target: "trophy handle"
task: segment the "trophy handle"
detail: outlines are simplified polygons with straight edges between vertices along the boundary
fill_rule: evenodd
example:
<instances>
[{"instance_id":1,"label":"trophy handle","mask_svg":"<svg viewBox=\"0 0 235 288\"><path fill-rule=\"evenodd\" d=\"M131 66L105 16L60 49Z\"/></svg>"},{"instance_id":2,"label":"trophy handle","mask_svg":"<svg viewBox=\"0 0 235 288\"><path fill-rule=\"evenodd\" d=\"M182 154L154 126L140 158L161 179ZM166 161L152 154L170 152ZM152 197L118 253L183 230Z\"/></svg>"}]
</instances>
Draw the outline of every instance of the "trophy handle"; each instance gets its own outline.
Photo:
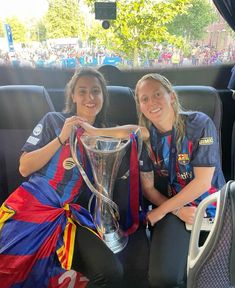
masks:
<instances>
[{"instance_id":1,"label":"trophy handle","mask_svg":"<svg viewBox=\"0 0 235 288\"><path fill-rule=\"evenodd\" d=\"M111 212L112 217L118 221L120 220L120 216L118 211L118 215L117 213L116 215L117 211L113 209L110 209L110 206L108 206L109 208L110 214ZM95 196L97 196L93 193L89 199L88 206L88 210L91 214L92 212L92 203L94 199Z\"/></svg>"},{"instance_id":2,"label":"trophy handle","mask_svg":"<svg viewBox=\"0 0 235 288\"><path fill-rule=\"evenodd\" d=\"M95 196L101 198L102 200L113 208L113 211L110 210L118 221L120 217L119 212L119 210L117 204L113 201L98 191L92 184L86 174L81 164L77 158L77 143L76 130L77 130L75 126L73 126L70 136L69 141L71 152L72 157L79 170L79 171L85 182L88 187ZM106 188L99 186L103 189L105 189Z\"/></svg>"}]
</instances>

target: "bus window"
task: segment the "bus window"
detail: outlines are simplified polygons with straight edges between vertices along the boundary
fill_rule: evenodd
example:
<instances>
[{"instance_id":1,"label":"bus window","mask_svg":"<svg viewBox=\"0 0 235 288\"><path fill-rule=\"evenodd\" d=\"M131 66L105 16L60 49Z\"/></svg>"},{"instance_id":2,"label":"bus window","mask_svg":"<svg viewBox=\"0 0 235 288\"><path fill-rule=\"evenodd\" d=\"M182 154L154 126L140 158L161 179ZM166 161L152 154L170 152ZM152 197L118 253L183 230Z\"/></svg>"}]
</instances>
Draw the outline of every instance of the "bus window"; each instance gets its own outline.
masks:
<instances>
[{"instance_id":1,"label":"bus window","mask_svg":"<svg viewBox=\"0 0 235 288\"><path fill-rule=\"evenodd\" d=\"M65 1L59 0L46 1L10 0L2 1L0 15L0 64L16 66L26 66L36 68L73 69L84 66L90 66L99 67L103 65L112 65L121 69L142 68L168 68L210 65L217 65L235 62L235 46L234 33L219 14L212 0L158 1L122 0L115 2L96 2L92 0L69 0ZM105 8L101 3L106 3Z\"/></svg>"}]
</instances>

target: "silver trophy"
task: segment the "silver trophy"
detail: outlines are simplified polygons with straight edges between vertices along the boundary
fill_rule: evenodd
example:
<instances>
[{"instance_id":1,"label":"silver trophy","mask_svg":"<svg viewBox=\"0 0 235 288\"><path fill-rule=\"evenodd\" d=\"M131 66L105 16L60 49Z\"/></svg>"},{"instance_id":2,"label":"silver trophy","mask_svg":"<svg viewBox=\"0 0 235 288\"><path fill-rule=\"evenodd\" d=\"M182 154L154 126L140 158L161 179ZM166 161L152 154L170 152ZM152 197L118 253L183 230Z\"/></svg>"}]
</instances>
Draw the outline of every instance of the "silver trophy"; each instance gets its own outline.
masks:
<instances>
[{"instance_id":1,"label":"silver trophy","mask_svg":"<svg viewBox=\"0 0 235 288\"><path fill-rule=\"evenodd\" d=\"M83 178L90 189L96 197L95 206L93 214L94 222L103 240L110 249L115 253L122 251L128 242L128 236L120 229L118 219L119 221L119 209L115 202L113 202L113 190L115 179L116 179L119 167L124 156L130 145L130 139L119 139L107 137L89 136L81 136L81 141L89 158L95 183L95 188L91 183L77 158L76 147L77 147L76 128L74 128L71 134L70 139L71 154Z\"/></svg>"}]
</instances>

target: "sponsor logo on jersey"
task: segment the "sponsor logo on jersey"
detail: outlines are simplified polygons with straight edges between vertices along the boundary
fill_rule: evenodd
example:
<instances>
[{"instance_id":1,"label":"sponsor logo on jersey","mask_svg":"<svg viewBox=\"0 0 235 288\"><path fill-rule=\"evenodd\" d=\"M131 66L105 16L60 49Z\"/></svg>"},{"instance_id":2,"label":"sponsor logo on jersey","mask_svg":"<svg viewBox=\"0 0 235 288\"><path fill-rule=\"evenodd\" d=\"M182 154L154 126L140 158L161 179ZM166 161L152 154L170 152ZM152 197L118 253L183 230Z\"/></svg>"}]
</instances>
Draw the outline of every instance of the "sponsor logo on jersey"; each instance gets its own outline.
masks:
<instances>
[{"instance_id":1,"label":"sponsor logo on jersey","mask_svg":"<svg viewBox=\"0 0 235 288\"><path fill-rule=\"evenodd\" d=\"M199 140L199 145L212 145L214 141L213 137L204 137Z\"/></svg>"},{"instance_id":2,"label":"sponsor logo on jersey","mask_svg":"<svg viewBox=\"0 0 235 288\"><path fill-rule=\"evenodd\" d=\"M35 136L41 135L39 134L42 132L42 128L43 128L42 124L39 124L34 128L33 133Z\"/></svg>"},{"instance_id":3,"label":"sponsor logo on jersey","mask_svg":"<svg viewBox=\"0 0 235 288\"><path fill-rule=\"evenodd\" d=\"M72 157L70 157L66 159L63 161L63 167L65 170L69 170L75 167L76 164L75 163Z\"/></svg>"},{"instance_id":4,"label":"sponsor logo on jersey","mask_svg":"<svg viewBox=\"0 0 235 288\"><path fill-rule=\"evenodd\" d=\"M179 173L178 172L178 177L179 177L184 180L188 179L192 179L193 175L191 170L190 172L185 171L187 172Z\"/></svg>"},{"instance_id":5,"label":"sponsor logo on jersey","mask_svg":"<svg viewBox=\"0 0 235 288\"><path fill-rule=\"evenodd\" d=\"M39 141L39 139L35 137L31 136L27 139L27 141L25 142L32 144L33 145L37 145L37 144Z\"/></svg>"},{"instance_id":6,"label":"sponsor logo on jersey","mask_svg":"<svg viewBox=\"0 0 235 288\"><path fill-rule=\"evenodd\" d=\"M184 165L188 164L189 162L189 155L187 154L178 154L178 160L179 164Z\"/></svg>"}]
</instances>

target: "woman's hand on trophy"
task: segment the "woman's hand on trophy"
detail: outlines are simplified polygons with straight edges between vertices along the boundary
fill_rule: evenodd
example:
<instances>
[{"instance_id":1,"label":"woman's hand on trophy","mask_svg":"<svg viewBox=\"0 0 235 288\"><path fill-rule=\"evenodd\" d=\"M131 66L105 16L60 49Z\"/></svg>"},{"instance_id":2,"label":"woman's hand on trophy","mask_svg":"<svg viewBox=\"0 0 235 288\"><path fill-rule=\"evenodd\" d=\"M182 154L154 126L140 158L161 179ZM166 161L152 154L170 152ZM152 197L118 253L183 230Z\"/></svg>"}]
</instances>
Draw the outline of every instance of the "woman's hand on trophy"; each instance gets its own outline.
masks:
<instances>
[{"instance_id":1,"label":"woman's hand on trophy","mask_svg":"<svg viewBox=\"0 0 235 288\"><path fill-rule=\"evenodd\" d=\"M79 126L81 127L85 130L84 135L97 136L97 133L98 129L90 124L88 122L86 119L79 117L78 117L77 121Z\"/></svg>"},{"instance_id":2,"label":"woman's hand on trophy","mask_svg":"<svg viewBox=\"0 0 235 288\"><path fill-rule=\"evenodd\" d=\"M62 143L65 143L66 141L70 136L72 130L74 126L81 126L83 129L82 125L79 124L83 122L85 123L86 120L78 116L73 116L68 118L67 118L64 123L63 127L60 133L59 138Z\"/></svg>"}]
</instances>

